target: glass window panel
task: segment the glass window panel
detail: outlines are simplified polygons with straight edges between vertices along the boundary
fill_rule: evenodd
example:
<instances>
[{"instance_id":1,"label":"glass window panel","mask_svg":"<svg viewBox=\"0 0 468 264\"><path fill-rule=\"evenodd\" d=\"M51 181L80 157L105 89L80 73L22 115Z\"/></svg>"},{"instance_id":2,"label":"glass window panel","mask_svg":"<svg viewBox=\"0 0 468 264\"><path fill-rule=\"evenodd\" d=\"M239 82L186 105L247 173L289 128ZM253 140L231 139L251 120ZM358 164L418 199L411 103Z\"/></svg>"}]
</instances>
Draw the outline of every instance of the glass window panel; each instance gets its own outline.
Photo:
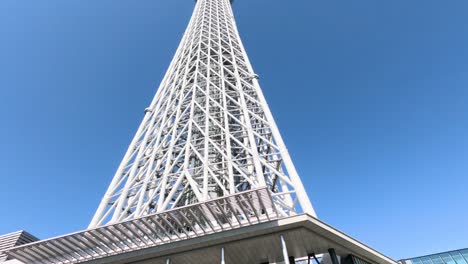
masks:
<instances>
[{"instance_id":1,"label":"glass window panel","mask_svg":"<svg viewBox=\"0 0 468 264\"><path fill-rule=\"evenodd\" d=\"M432 256L430 257L433 263L436 264L444 264L443 260L441 259L439 255L434 255L436 256Z\"/></svg>"},{"instance_id":2,"label":"glass window panel","mask_svg":"<svg viewBox=\"0 0 468 264\"><path fill-rule=\"evenodd\" d=\"M432 262L430 258L428 257L422 257L421 259L423 264L432 264Z\"/></svg>"},{"instance_id":3,"label":"glass window panel","mask_svg":"<svg viewBox=\"0 0 468 264\"><path fill-rule=\"evenodd\" d=\"M463 256L465 259L466 260L468 260L468 249L463 249L465 250L460 250L460 252Z\"/></svg>"},{"instance_id":4,"label":"glass window panel","mask_svg":"<svg viewBox=\"0 0 468 264\"><path fill-rule=\"evenodd\" d=\"M421 258L419 258L419 264L424 264L423 259Z\"/></svg>"},{"instance_id":5,"label":"glass window panel","mask_svg":"<svg viewBox=\"0 0 468 264\"><path fill-rule=\"evenodd\" d=\"M463 257L459 254L459 253L455 252L451 254L453 258L456 262L458 264L467 264Z\"/></svg>"},{"instance_id":6,"label":"glass window panel","mask_svg":"<svg viewBox=\"0 0 468 264\"><path fill-rule=\"evenodd\" d=\"M456 263L449 254L445 253L440 255L442 256L442 260L443 259L445 263L450 264L456 264Z\"/></svg>"},{"instance_id":7,"label":"glass window panel","mask_svg":"<svg viewBox=\"0 0 468 264\"><path fill-rule=\"evenodd\" d=\"M412 259L413 264L422 264L421 260L418 258L414 258L416 259Z\"/></svg>"}]
</instances>

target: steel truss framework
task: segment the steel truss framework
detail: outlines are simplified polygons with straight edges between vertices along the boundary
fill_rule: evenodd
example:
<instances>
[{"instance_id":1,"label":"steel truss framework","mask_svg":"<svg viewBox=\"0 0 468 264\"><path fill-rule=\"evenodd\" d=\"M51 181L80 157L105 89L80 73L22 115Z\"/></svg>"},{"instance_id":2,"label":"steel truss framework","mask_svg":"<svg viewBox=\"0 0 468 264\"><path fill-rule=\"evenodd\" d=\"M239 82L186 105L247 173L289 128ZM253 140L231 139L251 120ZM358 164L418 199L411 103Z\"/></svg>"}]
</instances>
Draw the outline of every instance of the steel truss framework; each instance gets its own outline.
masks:
<instances>
[{"instance_id":1,"label":"steel truss framework","mask_svg":"<svg viewBox=\"0 0 468 264\"><path fill-rule=\"evenodd\" d=\"M229 0L198 0L188 27L172 62L150 106L146 109L144 118L90 224L90 228L140 217L257 188L268 187L279 214L283 216L294 215L300 210L315 217L315 213L289 155L260 88L239 36Z\"/></svg>"}]
</instances>

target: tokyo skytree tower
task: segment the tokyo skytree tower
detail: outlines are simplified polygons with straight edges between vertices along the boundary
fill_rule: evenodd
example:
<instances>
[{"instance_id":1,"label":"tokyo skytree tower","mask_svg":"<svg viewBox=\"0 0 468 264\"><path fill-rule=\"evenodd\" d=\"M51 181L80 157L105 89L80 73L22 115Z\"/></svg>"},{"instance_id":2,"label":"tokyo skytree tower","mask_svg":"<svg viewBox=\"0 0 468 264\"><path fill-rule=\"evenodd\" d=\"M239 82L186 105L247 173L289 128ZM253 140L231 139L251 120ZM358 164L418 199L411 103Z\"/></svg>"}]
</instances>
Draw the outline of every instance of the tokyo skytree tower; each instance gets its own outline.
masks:
<instances>
[{"instance_id":1,"label":"tokyo skytree tower","mask_svg":"<svg viewBox=\"0 0 468 264\"><path fill-rule=\"evenodd\" d=\"M289 155L258 82L239 36L229 0L198 0L191 19L173 59L150 106L146 108L144 117L121 163L90 224L89 228L143 216L256 188L267 187L280 214L286 217L301 212L316 215Z\"/></svg>"},{"instance_id":2,"label":"tokyo skytree tower","mask_svg":"<svg viewBox=\"0 0 468 264\"><path fill-rule=\"evenodd\" d=\"M78 263L97 264L214 264L282 264L309 263L354 264L397 264L397 262L318 219L284 144L240 39L229 0L198 0L188 27L165 76L140 125L112 181L87 229L56 237L33 242L22 232L0 236L0 262L6 259L6 264L74 264ZM343 220L347 217L363 217L355 214L343 215Z\"/></svg>"}]
</instances>

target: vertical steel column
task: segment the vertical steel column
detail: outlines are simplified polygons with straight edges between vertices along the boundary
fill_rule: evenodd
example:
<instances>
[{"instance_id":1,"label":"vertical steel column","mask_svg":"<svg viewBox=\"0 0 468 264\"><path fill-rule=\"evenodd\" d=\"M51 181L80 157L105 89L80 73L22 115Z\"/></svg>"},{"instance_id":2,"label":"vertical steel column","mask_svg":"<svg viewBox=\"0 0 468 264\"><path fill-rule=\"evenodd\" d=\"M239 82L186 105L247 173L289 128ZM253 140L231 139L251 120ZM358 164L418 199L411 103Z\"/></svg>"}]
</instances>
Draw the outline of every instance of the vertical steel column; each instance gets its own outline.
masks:
<instances>
[{"instance_id":1,"label":"vertical steel column","mask_svg":"<svg viewBox=\"0 0 468 264\"><path fill-rule=\"evenodd\" d=\"M332 262L332 264L340 264L335 251L334 248L329 248L331 249L328 249L329 254Z\"/></svg>"},{"instance_id":2,"label":"vertical steel column","mask_svg":"<svg viewBox=\"0 0 468 264\"><path fill-rule=\"evenodd\" d=\"M221 264L225 264L224 248L225 247L222 247L221 250Z\"/></svg>"},{"instance_id":3,"label":"vertical steel column","mask_svg":"<svg viewBox=\"0 0 468 264\"><path fill-rule=\"evenodd\" d=\"M284 264L291 264L289 260L288 252L287 250L285 241L283 235L280 235L281 244L283 255L284 260Z\"/></svg>"}]
</instances>

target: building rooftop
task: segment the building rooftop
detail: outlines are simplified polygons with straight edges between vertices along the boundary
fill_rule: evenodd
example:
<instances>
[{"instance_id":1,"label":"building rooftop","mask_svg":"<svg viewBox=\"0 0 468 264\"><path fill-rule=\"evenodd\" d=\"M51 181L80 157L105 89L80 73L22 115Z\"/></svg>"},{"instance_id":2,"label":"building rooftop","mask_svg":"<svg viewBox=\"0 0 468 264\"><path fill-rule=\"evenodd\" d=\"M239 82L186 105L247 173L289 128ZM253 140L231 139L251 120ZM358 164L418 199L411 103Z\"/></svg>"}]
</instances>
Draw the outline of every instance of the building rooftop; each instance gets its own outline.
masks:
<instances>
[{"instance_id":1,"label":"building rooftop","mask_svg":"<svg viewBox=\"0 0 468 264\"><path fill-rule=\"evenodd\" d=\"M3 252L11 248L22 245L34 242L39 240L39 239L27 232L22 230L11 233L2 235L0 235L0 263L5 262L8 258L8 256Z\"/></svg>"},{"instance_id":2,"label":"building rooftop","mask_svg":"<svg viewBox=\"0 0 468 264\"><path fill-rule=\"evenodd\" d=\"M410 258L399 261L404 264L468 264L468 247L463 249L455 250L438 253Z\"/></svg>"},{"instance_id":3,"label":"building rooftop","mask_svg":"<svg viewBox=\"0 0 468 264\"><path fill-rule=\"evenodd\" d=\"M173 264L186 263L209 264L219 257L221 246L224 250L227 263L279 262L283 260L280 237L285 240L288 252L297 257L324 253L332 247L339 256L354 255L370 263L389 264L397 264L394 260L307 214L301 214L293 216L285 216L278 212L267 188L260 188L146 216L141 218L111 224L29 244L12 248L6 254L25 263L163 263L169 255Z\"/></svg>"}]
</instances>

